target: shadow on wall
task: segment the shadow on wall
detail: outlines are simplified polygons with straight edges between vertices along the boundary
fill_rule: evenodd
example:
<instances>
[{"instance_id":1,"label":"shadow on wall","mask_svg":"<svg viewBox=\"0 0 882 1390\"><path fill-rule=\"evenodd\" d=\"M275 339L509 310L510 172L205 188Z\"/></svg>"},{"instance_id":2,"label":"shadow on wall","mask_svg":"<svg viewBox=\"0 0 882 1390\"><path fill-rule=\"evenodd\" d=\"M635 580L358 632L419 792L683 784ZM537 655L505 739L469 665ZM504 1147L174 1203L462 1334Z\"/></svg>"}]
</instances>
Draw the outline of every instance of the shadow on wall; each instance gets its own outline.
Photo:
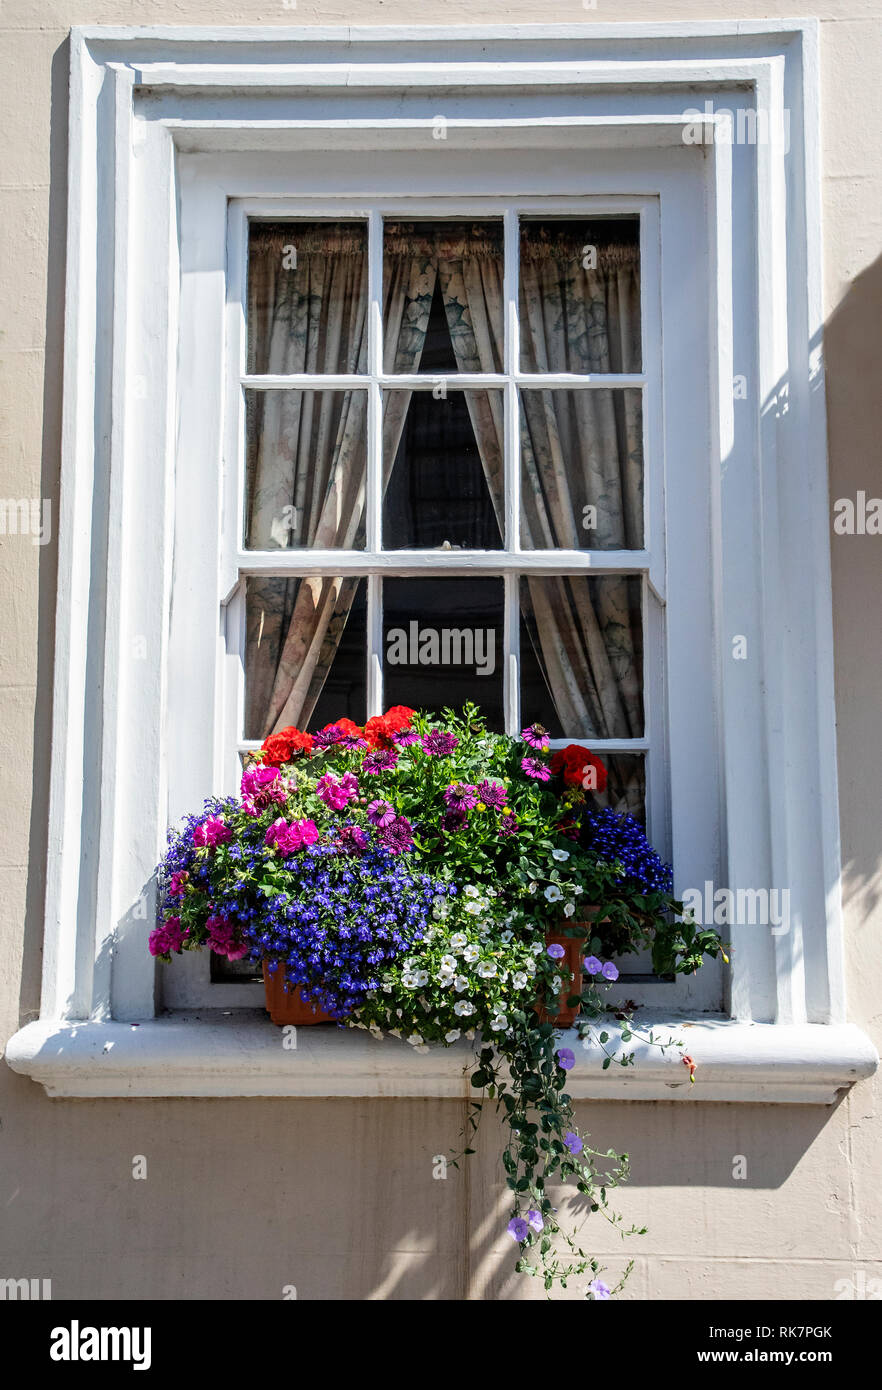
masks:
<instances>
[{"instance_id":1,"label":"shadow on wall","mask_svg":"<svg viewBox=\"0 0 882 1390\"><path fill-rule=\"evenodd\" d=\"M879 830L882 753L879 731L882 678L882 535L858 533L862 512L857 493L882 499L882 468L879 461L882 430L882 256L855 280L825 327L826 382L831 516L831 539L838 736L838 764L843 857L843 900L856 924L880 907L882 843ZM839 499L855 502L855 534L837 534L832 527Z\"/></svg>"}]
</instances>

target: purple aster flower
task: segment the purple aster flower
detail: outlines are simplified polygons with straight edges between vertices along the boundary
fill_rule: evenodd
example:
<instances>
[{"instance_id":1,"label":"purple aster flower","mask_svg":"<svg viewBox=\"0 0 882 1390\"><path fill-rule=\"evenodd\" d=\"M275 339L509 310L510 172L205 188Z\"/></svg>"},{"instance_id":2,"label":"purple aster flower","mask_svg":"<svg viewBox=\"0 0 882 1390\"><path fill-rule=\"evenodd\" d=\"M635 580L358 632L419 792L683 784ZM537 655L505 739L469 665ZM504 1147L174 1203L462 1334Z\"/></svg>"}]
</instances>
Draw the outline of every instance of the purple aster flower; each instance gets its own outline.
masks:
<instances>
[{"instance_id":1,"label":"purple aster flower","mask_svg":"<svg viewBox=\"0 0 882 1390\"><path fill-rule=\"evenodd\" d=\"M516 1242L521 1243L527 1239L528 1233L528 1226L526 1220L520 1217L517 1217L510 1220L507 1227L508 1232Z\"/></svg>"},{"instance_id":2,"label":"purple aster flower","mask_svg":"<svg viewBox=\"0 0 882 1390\"><path fill-rule=\"evenodd\" d=\"M401 746L408 746L421 741L420 736L413 729L407 729L393 735L395 743Z\"/></svg>"},{"instance_id":3,"label":"purple aster flower","mask_svg":"<svg viewBox=\"0 0 882 1390\"><path fill-rule=\"evenodd\" d=\"M602 972L603 977L610 981L618 980L619 972L616 966L611 962L607 962L603 964L601 974Z\"/></svg>"},{"instance_id":4,"label":"purple aster flower","mask_svg":"<svg viewBox=\"0 0 882 1390\"><path fill-rule=\"evenodd\" d=\"M519 827L514 814L501 817L498 832L500 837L507 838L518 833Z\"/></svg>"},{"instance_id":5,"label":"purple aster flower","mask_svg":"<svg viewBox=\"0 0 882 1390\"><path fill-rule=\"evenodd\" d=\"M380 829L378 833L378 841L393 853L404 853L413 846L413 835L411 823L403 816L395 816L391 824Z\"/></svg>"},{"instance_id":6,"label":"purple aster flower","mask_svg":"<svg viewBox=\"0 0 882 1390\"><path fill-rule=\"evenodd\" d=\"M352 741L352 737L337 725L333 725L313 735L313 749L323 750L341 743Z\"/></svg>"},{"instance_id":7,"label":"purple aster flower","mask_svg":"<svg viewBox=\"0 0 882 1390\"><path fill-rule=\"evenodd\" d=\"M521 738L530 746L537 749L546 749L549 745L549 737L547 732L543 726L539 723L535 723L522 730Z\"/></svg>"},{"instance_id":8,"label":"purple aster flower","mask_svg":"<svg viewBox=\"0 0 882 1390\"><path fill-rule=\"evenodd\" d=\"M588 1291L592 1293L595 1300L601 1301L610 1299L611 1295L611 1291L609 1287L599 1279L594 1279L588 1286Z\"/></svg>"},{"instance_id":9,"label":"purple aster flower","mask_svg":"<svg viewBox=\"0 0 882 1390\"><path fill-rule=\"evenodd\" d=\"M566 1048L561 1048L556 1053L558 1064L563 1070L568 1071L575 1065L575 1055L572 1049Z\"/></svg>"},{"instance_id":10,"label":"purple aster flower","mask_svg":"<svg viewBox=\"0 0 882 1390\"><path fill-rule=\"evenodd\" d=\"M565 948L558 943L553 943L548 946L546 952L549 957L554 960L559 960L563 958L565 954Z\"/></svg>"},{"instance_id":11,"label":"purple aster flower","mask_svg":"<svg viewBox=\"0 0 882 1390\"><path fill-rule=\"evenodd\" d=\"M373 824L381 828L391 826L395 820L396 814L394 807L387 801L378 799L371 802L367 809L368 820Z\"/></svg>"},{"instance_id":12,"label":"purple aster flower","mask_svg":"<svg viewBox=\"0 0 882 1390\"><path fill-rule=\"evenodd\" d=\"M441 822L442 830L448 833L453 833L461 829L467 824L468 818L467 813L461 809L449 809L444 815Z\"/></svg>"},{"instance_id":13,"label":"purple aster flower","mask_svg":"<svg viewBox=\"0 0 882 1390\"><path fill-rule=\"evenodd\" d=\"M479 784L477 789L480 801L492 809L501 810L505 805L508 799L505 787L500 783L483 780Z\"/></svg>"},{"instance_id":14,"label":"purple aster flower","mask_svg":"<svg viewBox=\"0 0 882 1390\"><path fill-rule=\"evenodd\" d=\"M595 955L589 955L584 962L584 969L588 974L593 975L600 973L603 967L601 962Z\"/></svg>"},{"instance_id":15,"label":"purple aster flower","mask_svg":"<svg viewBox=\"0 0 882 1390\"><path fill-rule=\"evenodd\" d=\"M544 1228L544 1221L539 1211L532 1209L527 1212L527 1221L530 1227L539 1234Z\"/></svg>"},{"instance_id":16,"label":"purple aster flower","mask_svg":"<svg viewBox=\"0 0 882 1390\"><path fill-rule=\"evenodd\" d=\"M434 731L422 738L421 742L424 752L431 756L449 756L458 744L459 740L454 734Z\"/></svg>"},{"instance_id":17,"label":"purple aster flower","mask_svg":"<svg viewBox=\"0 0 882 1390\"><path fill-rule=\"evenodd\" d=\"M564 1144L571 1154L577 1155L583 1150L583 1142L579 1136L573 1131L569 1131L564 1137Z\"/></svg>"},{"instance_id":18,"label":"purple aster flower","mask_svg":"<svg viewBox=\"0 0 882 1390\"><path fill-rule=\"evenodd\" d=\"M447 806L453 810L466 810L474 808L478 801L477 786L458 782L448 786L444 793L444 799Z\"/></svg>"},{"instance_id":19,"label":"purple aster flower","mask_svg":"<svg viewBox=\"0 0 882 1390\"><path fill-rule=\"evenodd\" d=\"M367 755L364 759L362 766L365 773L377 774L394 769L398 761L399 756L397 752L390 750L378 750Z\"/></svg>"},{"instance_id":20,"label":"purple aster flower","mask_svg":"<svg viewBox=\"0 0 882 1390\"><path fill-rule=\"evenodd\" d=\"M531 757L527 757L521 760L521 768L526 775L531 778L542 781L546 781L550 780L551 773L547 765L537 758Z\"/></svg>"}]
</instances>

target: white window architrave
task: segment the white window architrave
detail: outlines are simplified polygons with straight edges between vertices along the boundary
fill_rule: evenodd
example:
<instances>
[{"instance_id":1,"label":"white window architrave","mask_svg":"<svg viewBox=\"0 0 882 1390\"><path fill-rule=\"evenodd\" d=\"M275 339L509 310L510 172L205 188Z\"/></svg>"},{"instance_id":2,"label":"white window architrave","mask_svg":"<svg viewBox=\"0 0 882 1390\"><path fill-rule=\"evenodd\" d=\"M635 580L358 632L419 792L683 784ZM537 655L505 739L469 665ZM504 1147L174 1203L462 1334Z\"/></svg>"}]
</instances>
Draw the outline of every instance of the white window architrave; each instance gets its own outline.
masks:
<instances>
[{"instance_id":1,"label":"white window architrave","mask_svg":"<svg viewBox=\"0 0 882 1390\"><path fill-rule=\"evenodd\" d=\"M665 380L667 412L710 400L707 428L671 456L672 420L664 419L668 598L685 572L684 537L691 537L710 602L667 609L667 668L696 662L694 707L672 703L669 736L673 847L681 893L711 858L719 885L789 888L792 914L787 935L736 925L728 1012L703 1017L700 995L682 1019L703 1083L692 1088L673 1057L638 1049L636 1069L600 1071L596 1056L580 1050L570 1089L575 1096L830 1102L877 1065L872 1044L846 1020L843 979L821 326L817 22L789 23L326 30L77 29L73 31L64 415L53 744L42 1015L9 1040L6 1060L57 1095L464 1095L463 1058L454 1048L419 1058L410 1049L335 1030L301 1030L302 1046L288 1053L258 1013L209 1019L186 1011L155 1017L155 971L144 949L152 874L168 817L189 806L224 763L223 720L198 719L199 700L214 706L227 657L216 617L205 627L199 576L222 576L223 335L212 331L227 283L214 232L187 237L187 218L225 234L228 199L279 197L279 166L314 167L311 196L364 196L367 155L395 152L401 173L494 150L493 167L540 171L577 153L589 197L658 197L661 222L661 327L668 339L691 292L707 297L707 324L673 356L694 363L695 379ZM677 840L691 798L702 808L711 796L720 854ZM765 112L768 138L730 145L725 110ZM202 409L188 409L180 373L201 362ZM443 152L427 150L440 112L446 133ZM663 230L682 216L680 258ZM745 635L749 659L731 660L730 641ZM701 190L701 220L685 215L694 186ZM694 108L708 112L696 145ZM346 161L360 185L340 187ZM734 376L744 377L746 398L733 399ZM689 464L701 456L705 487Z\"/></svg>"}]
</instances>

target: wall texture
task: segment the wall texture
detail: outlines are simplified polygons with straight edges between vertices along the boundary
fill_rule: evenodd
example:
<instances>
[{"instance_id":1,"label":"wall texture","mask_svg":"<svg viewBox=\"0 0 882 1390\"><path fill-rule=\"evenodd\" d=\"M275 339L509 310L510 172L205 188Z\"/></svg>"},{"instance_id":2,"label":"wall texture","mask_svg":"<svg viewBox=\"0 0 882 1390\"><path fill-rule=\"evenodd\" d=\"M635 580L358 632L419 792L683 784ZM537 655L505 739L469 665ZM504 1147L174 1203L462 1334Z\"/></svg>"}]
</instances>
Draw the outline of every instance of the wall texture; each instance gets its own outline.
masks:
<instances>
[{"instance_id":1,"label":"wall texture","mask_svg":"<svg viewBox=\"0 0 882 1390\"><path fill-rule=\"evenodd\" d=\"M493 1213L496 1184L492 1125L471 1171L433 1182L431 1156L447 1149L460 1118L457 1104L423 1101L49 1101L40 1087L0 1069L0 1276L52 1278L54 1297L277 1298L293 1283L302 1299L541 1297L541 1290L510 1276L513 1248ZM764 18L817 14L822 21L826 355L831 497L879 494L878 440L882 437L882 167L882 0L742 1L735 9L703 0L597 0L596 9L568 0L540 12L532 0L423 0L415 19L413 0L149 0L6 0L0 13L0 227L0 498L45 497L57 515L66 186L67 33L71 24L276 24L549 22ZM830 1299L882 1277L882 1212L874 1163L882 1138L872 1083L863 1083L835 1108L664 1103L597 1103L583 1119L599 1146L631 1150L634 1174L619 1207L650 1232L624 1244L604 1226L593 1243L613 1271L635 1258L629 1297ZM0 538L0 899L0 1042L38 1012L54 629L55 546L22 536ZM850 1016L880 1043L882 746L877 727L882 671L882 538L832 537L842 835ZM148 1181L132 1182L132 1157L147 1156ZM733 1180L734 1155L747 1158L747 1180Z\"/></svg>"}]
</instances>

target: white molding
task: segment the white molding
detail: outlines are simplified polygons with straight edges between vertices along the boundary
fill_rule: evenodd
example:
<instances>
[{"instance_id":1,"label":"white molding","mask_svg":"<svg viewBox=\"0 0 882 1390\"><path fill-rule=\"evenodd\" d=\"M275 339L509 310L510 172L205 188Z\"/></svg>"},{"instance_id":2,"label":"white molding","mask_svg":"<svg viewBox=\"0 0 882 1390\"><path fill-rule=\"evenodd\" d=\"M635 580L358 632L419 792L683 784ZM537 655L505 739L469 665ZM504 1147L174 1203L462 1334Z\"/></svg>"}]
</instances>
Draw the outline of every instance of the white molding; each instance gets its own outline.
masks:
<instances>
[{"instance_id":1,"label":"white molding","mask_svg":"<svg viewBox=\"0 0 882 1390\"><path fill-rule=\"evenodd\" d=\"M59 1094L461 1094L440 1062L409 1057L386 1080L357 1060L358 1037L303 1043L317 1065L286 1091L276 1032L260 1022L153 1019L153 966L142 954L145 921L131 912L162 846L170 759L199 779L229 757L207 728L182 744L167 672L192 641L214 656L219 635L169 623L175 448L186 448L195 422L176 440L178 212L194 205L180 187L199 161L198 199L222 218L228 198L272 198L279 165L294 151L315 170L331 148L354 169L351 189L312 179L311 196L362 197L366 148L399 149L412 164L441 93L454 138L442 157L454 170L475 150L591 149L584 190L610 200L657 196L662 182L636 188L617 170L618 150L660 151L703 172L708 222L699 234L675 200L660 198L661 241L693 248L710 235L709 337L718 408L703 462L711 496L709 524L691 507L713 579L719 707L707 714L721 730L722 869L731 883L792 887L798 903L790 939L736 930L731 1010L761 1023L696 1023L689 1044L709 1080L675 1094L718 1099L825 1100L874 1067L874 1050L845 1020L821 327L818 20L629 25L352 28L76 28L72 29L68 237L58 589L42 1014L9 1043L9 1061ZM791 150L683 145L684 106L731 102L737 99L791 112ZM585 1095L660 1095L676 1082L648 1056L636 1072L585 1080ZM201 261L197 236L192 270L204 273L199 310L223 317L223 268ZM695 774L682 759L691 731L681 712L672 724L672 759L680 798L696 792ZM742 618L755 636L756 663L736 673L721 646ZM756 394L742 414L725 399L732 370L747 372ZM147 634L151 659L136 673L125 663L128 641ZM668 512L674 482L696 476L669 451ZM436 1075L433 1091L406 1090L408 1071ZM147 382L148 404L131 400L130 373ZM180 326L190 353L200 348L196 321ZM262 90L261 119L254 119L246 98ZM132 756L123 729L144 734ZM144 1019L136 1028L106 1017ZM225 390L219 363L213 393ZM218 461L225 443L210 438Z\"/></svg>"},{"instance_id":2,"label":"white molding","mask_svg":"<svg viewBox=\"0 0 882 1390\"><path fill-rule=\"evenodd\" d=\"M463 1040L450 1048L434 1047L421 1055L403 1041L388 1036L378 1043L364 1032L323 1025L298 1028L294 1050L283 1047L283 1030L268 1024L264 1015L245 1010L218 1017L184 1013L137 1024L93 1021L85 1024L31 1023L11 1040L5 1057L13 1070L32 1077L53 1097L223 1097L424 1097L461 1100L475 1096L468 1079L473 1048ZM700 1018L652 1022L656 1036L679 1038L698 1067L693 1085L676 1046L665 1053L635 1040L625 1046L636 1054L634 1066L601 1068L603 1054L598 1045L585 1050L574 1030L562 1034L562 1044L571 1046L577 1059L567 1078L567 1091L577 1100L717 1101L833 1105L842 1091L874 1072L879 1058L862 1031L852 1026L750 1024ZM619 1042L616 1025L609 1026L611 1048Z\"/></svg>"}]
</instances>

